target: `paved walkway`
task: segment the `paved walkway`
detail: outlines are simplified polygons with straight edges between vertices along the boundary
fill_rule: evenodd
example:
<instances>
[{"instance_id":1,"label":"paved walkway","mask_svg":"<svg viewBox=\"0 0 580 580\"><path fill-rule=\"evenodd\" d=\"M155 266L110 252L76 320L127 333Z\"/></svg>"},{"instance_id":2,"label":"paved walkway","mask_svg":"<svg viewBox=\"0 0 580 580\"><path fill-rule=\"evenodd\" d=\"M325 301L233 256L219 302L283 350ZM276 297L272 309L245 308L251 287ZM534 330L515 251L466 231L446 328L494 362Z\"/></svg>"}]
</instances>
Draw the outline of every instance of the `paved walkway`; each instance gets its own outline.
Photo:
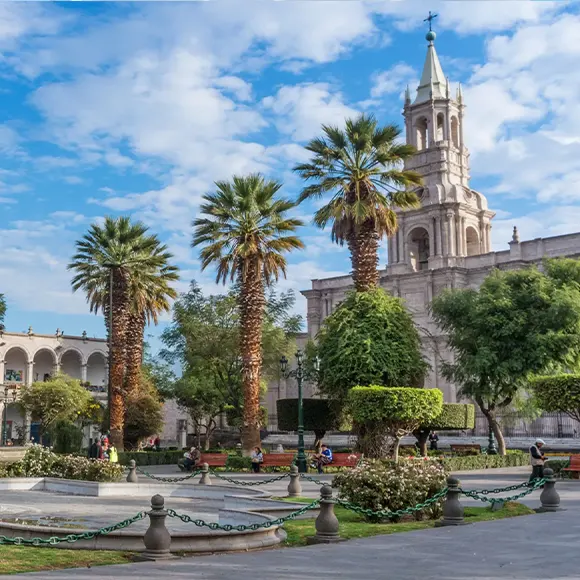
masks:
<instances>
[{"instance_id":1,"label":"paved walkway","mask_svg":"<svg viewBox=\"0 0 580 580\"><path fill-rule=\"evenodd\" d=\"M580 578L576 554L580 543L580 513L575 510L551 514L544 514L450 528L443 528L369 538L332 546L283 549L249 553L201 557L166 562L137 564L19 575L18 578L43 578L48 580L91 579L112 580L132 579L146 580L171 579L238 580L304 580L308 578L331 578L335 580L351 580L358 577L367 580L468 580L473 579L516 580Z\"/></svg>"},{"instance_id":2,"label":"paved walkway","mask_svg":"<svg viewBox=\"0 0 580 580\"><path fill-rule=\"evenodd\" d=\"M137 564L25 574L17 577L53 580L121 580L129 578L143 580L173 579L236 580L299 580L328 577L334 580L349 580L360 577L366 580L470 580L515 580L580 578L576 555L580 544L580 481L564 481L557 484L565 511L469 525L453 528L443 528L381 536L328 546L278 549L260 552L197 557L166 562ZM518 483L526 478L528 468L516 468L460 474L464 488L488 489ZM284 484L274 483L265 487L274 493L281 494ZM526 503L534 507L539 505L539 492L535 492ZM309 483L304 495L315 496L319 487ZM155 472L173 472L171 466L159 466ZM239 474L236 478L252 479L257 476ZM0 578L15 578L3 574Z\"/></svg>"}]
</instances>

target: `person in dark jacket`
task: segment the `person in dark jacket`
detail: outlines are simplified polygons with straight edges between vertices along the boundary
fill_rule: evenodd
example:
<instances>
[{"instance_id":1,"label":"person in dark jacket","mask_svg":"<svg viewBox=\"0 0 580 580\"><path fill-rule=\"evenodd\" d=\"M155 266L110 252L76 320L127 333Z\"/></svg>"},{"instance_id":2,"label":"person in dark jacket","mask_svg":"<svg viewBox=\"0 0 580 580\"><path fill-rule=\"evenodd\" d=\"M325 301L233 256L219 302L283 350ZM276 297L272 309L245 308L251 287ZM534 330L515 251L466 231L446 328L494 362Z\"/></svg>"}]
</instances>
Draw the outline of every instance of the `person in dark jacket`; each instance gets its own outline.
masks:
<instances>
[{"instance_id":1,"label":"person in dark jacket","mask_svg":"<svg viewBox=\"0 0 580 580\"><path fill-rule=\"evenodd\" d=\"M431 431L429 435L430 449L431 450L437 450L438 448L438 442L439 438L437 433L435 432L437 431Z\"/></svg>"}]
</instances>

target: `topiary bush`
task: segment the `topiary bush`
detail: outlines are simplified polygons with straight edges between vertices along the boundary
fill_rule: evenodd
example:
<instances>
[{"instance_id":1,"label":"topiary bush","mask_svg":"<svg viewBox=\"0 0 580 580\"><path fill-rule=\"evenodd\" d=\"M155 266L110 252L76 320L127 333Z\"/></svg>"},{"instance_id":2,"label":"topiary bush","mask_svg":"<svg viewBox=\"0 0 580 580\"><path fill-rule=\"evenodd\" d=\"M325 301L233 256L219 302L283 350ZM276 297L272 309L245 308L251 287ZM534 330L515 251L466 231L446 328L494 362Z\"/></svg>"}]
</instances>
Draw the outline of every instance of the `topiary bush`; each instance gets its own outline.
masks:
<instances>
[{"instance_id":1,"label":"topiary bush","mask_svg":"<svg viewBox=\"0 0 580 580\"><path fill-rule=\"evenodd\" d=\"M552 376L539 376L531 380L531 386L538 405L541 409L547 412L561 412L580 422L580 374L560 374Z\"/></svg>"},{"instance_id":2,"label":"topiary bush","mask_svg":"<svg viewBox=\"0 0 580 580\"><path fill-rule=\"evenodd\" d=\"M402 385L421 386L428 366L422 356L420 337L412 318L401 300L388 294L381 288L365 292L351 292L332 314L326 318L317 337L317 351L320 361L318 384L320 392L333 400L346 401L349 389L357 385L378 385L392 387Z\"/></svg>"},{"instance_id":3,"label":"topiary bush","mask_svg":"<svg viewBox=\"0 0 580 580\"><path fill-rule=\"evenodd\" d=\"M367 387L354 387L349 394L349 408L358 436L358 448L366 457L375 458L390 456L396 461L398 460L398 449L401 438L417 429L419 425L431 422L441 413L443 402L443 393L437 389L423 389L403 387L390 387L371 386Z\"/></svg>"},{"instance_id":4,"label":"topiary bush","mask_svg":"<svg viewBox=\"0 0 580 580\"><path fill-rule=\"evenodd\" d=\"M58 421L50 431L53 448L56 453L66 454L77 453L81 451L83 439L83 430L70 421Z\"/></svg>"},{"instance_id":5,"label":"topiary bush","mask_svg":"<svg viewBox=\"0 0 580 580\"><path fill-rule=\"evenodd\" d=\"M381 460L365 460L355 468L336 475L332 486L338 488L340 497L358 506L376 511L385 510L394 511L412 507L427 500L445 487L446 477L444 469L440 463L435 461L410 460L397 463ZM443 499L414 514L415 519L435 518L440 516ZM380 519L370 516L369 521L377 521ZM396 521L400 518L392 518L391 521Z\"/></svg>"},{"instance_id":6,"label":"topiary bush","mask_svg":"<svg viewBox=\"0 0 580 580\"><path fill-rule=\"evenodd\" d=\"M473 456L445 456L438 459L446 471L452 472L494 468L513 467L519 467L529 465L529 457L527 453L514 450L504 456L498 455L488 455L484 454Z\"/></svg>"},{"instance_id":7,"label":"topiary bush","mask_svg":"<svg viewBox=\"0 0 580 580\"><path fill-rule=\"evenodd\" d=\"M9 465L4 469L0 471L0 477L47 477L104 482L110 482L119 480L123 474L123 469L121 465L100 460L89 459L85 457L70 455L61 455L54 453L48 448L38 445L32 445L26 452L22 460Z\"/></svg>"},{"instance_id":8,"label":"topiary bush","mask_svg":"<svg viewBox=\"0 0 580 580\"><path fill-rule=\"evenodd\" d=\"M418 441L422 456L427 456L427 445L428 436L431 430L460 430L473 429L475 426L475 408L473 404L443 403L442 412L428 425L422 425L413 432Z\"/></svg>"},{"instance_id":9,"label":"topiary bush","mask_svg":"<svg viewBox=\"0 0 580 580\"><path fill-rule=\"evenodd\" d=\"M174 450L164 450L160 451L130 451L118 452L120 465L128 465L131 459L135 460L138 466L177 464L179 459L183 458L184 451Z\"/></svg>"}]
</instances>

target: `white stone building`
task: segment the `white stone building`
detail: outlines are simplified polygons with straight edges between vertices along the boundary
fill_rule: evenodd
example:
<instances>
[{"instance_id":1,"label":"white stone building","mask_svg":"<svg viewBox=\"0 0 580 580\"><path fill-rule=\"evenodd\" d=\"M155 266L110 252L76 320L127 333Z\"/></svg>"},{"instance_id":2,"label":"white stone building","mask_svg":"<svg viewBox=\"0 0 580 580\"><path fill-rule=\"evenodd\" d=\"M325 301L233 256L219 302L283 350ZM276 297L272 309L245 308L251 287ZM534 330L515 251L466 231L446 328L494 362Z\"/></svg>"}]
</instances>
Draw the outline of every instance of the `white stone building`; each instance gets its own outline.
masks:
<instances>
[{"instance_id":1,"label":"white stone building","mask_svg":"<svg viewBox=\"0 0 580 580\"><path fill-rule=\"evenodd\" d=\"M419 209L398 212L399 229L396 235L388 240L388 265L380 273L380 285L391 293L404 299L422 334L424 352L432 369L425 386L440 388L447 402L456 401L456 388L439 374L440 358L449 360L452 356L447 347L445 337L429 317L427 308L433 297L446 288L477 288L493 268L512 269L540 263L543 257L580 257L580 233L531 240L520 242L516 228L508 250L491 252L491 232L494 213L488 209L486 197L469 186L469 170L468 135L464 134L465 103L460 87L452 94L449 82L444 76L434 45L435 34L429 32L427 54L419 87L414 98L407 88L403 114L405 122L406 140L417 148L417 153L405 166L423 175L424 185L418 191L422 203ZM312 281L312 288L301 293L307 298L307 336L314 338L324 320L352 287L351 276L346 276ZM268 400L271 414L275 412L278 385L271 385Z\"/></svg>"},{"instance_id":2,"label":"white stone building","mask_svg":"<svg viewBox=\"0 0 580 580\"><path fill-rule=\"evenodd\" d=\"M17 426L22 426L30 432L31 424L22 415L19 407L15 402L18 397L19 387L44 380L52 373L60 371L80 380L93 394L98 400L106 404L107 398L107 344L105 339L89 338L86 334L79 336L64 335L59 329L54 335L35 334L31 327L27 333L0 332L0 376L2 380L0 387L0 420L7 420L7 439L17 438ZM35 425L32 424L32 434L35 439Z\"/></svg>"}]
</instances>

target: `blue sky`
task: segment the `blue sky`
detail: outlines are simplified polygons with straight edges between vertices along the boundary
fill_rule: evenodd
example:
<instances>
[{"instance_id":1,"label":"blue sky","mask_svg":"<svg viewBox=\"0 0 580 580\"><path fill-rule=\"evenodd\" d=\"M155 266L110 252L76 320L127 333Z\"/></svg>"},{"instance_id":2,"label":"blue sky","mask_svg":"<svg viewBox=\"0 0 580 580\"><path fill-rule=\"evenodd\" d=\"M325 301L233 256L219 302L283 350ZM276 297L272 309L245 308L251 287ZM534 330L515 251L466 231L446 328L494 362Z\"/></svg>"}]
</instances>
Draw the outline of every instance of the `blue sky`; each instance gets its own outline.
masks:
<instances>
[{"instance_id":1,"label":"blue sky","mask_svg":"<svg viewBox=\"0 0 580 580\"><path fill-rule=\"evenodd\" d=\"M216 292L212 270L200 274L196 252L190 249L191 226L202 194L210 189L214 180L258 170L284 181L286 196L294 197L301 187L290 167L305 158L303 143L318 134L321 123L337 124L360 111L374 112L382 122L402 123L401 106L405 84L416 87L426 52L424 19L430 9L438 13L436 46L444 71L453 84L462 82L467 110L466 143L471 152L472 186L488 196L490 208L497 211L492 234L494 249L506 248L515 224L524 239L577 231L580 214L580 46L576 39L580 26L579 3L522 1L394 2L254 2L237 2L47 3L23 2L0 3L0 289L8 300L7 330L53 333L58 326L68 334L102 335L102 320L89 314L82 295L72 295L66 266L77 240L91 223L106 215L128 214L147 223L170 246L182 271L181 290L195 277L207 292ZM290 257L289 276L281 288L306 289L311 279L349 272L348 253L330 243L329 234L307 226L301 232L308 249ZM314 208L305 205L298 210L308 223ZM304 314L305 302L300 296L296 308Z\"/></svg>"}]
</instances>

